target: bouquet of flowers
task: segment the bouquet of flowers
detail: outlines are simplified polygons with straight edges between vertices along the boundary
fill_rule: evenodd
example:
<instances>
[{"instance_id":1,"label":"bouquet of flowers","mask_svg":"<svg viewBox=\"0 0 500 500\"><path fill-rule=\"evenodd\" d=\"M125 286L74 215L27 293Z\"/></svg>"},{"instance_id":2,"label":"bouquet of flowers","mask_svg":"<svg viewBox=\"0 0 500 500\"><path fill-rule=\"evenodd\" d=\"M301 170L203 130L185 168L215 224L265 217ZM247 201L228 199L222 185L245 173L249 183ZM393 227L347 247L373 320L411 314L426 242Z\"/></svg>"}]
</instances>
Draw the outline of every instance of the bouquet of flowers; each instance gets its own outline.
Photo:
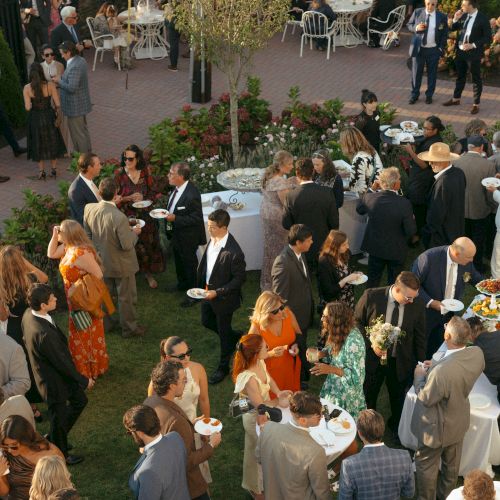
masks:
<instances>
[{"instance_id":1,"label":"bouquet of flowers","mask_svg":"<svg viewBox=\"0 0 500 500\"><path fill-rule=\"evenodd\" d=\"M384 351L380 361L383 366L387 364L387 349L397 344L405 334L400 328L384 321L386 320L382 314L372 322L371 326L366 327L365 331L370 340L372 346L376 347L382 351Z\"/></svg>"}]
</instances>

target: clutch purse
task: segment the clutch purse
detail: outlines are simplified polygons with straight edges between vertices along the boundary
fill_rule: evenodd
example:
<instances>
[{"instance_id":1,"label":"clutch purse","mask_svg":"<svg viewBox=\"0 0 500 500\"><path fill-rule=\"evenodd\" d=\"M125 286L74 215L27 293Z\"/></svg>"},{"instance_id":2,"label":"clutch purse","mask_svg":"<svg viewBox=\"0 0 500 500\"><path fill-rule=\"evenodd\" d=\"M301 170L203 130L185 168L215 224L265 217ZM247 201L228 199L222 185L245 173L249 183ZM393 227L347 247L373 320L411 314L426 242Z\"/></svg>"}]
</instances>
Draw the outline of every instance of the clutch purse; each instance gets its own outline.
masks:
<instances>
[{"instance_id":1,"label":"clutch purse","mask_svg":"<svg viewBox=\"0 0 500 500\"><path fill-rule=\"evenodd\" d=\"M81 310L76 311L71 311L70 316L72 320L77 331L81 331L85 330L91 326L92 322L92 318L89 312Z\"/></svg>"},{"instance_id":2,"label":"clutch purse","mask_svg":"<svg viewBox=\"0 0 500 500\"><path fill-rule=\"evenodd\" d=\"M249 412L255 408L251 403L248 398L239 398L239 394L235 394L229 405L229 415L234 418L240 417L244 414Z\"/></svg>"}]
</instances>

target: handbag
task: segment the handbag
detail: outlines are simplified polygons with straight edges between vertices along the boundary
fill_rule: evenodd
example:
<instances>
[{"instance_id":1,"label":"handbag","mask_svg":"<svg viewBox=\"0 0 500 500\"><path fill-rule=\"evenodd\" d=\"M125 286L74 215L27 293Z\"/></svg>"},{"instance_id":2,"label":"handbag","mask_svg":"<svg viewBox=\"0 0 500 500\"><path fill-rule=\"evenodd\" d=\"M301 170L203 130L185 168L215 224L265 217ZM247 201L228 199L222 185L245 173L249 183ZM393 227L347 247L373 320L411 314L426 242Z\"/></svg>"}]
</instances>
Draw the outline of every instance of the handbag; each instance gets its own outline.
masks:
<instances>
[{"instance_id":1,"label":"handbag","mask_svg":"<svg viewBox=\"0 0 500 500\"><path fill-rule=\"evenodd\" d=\"M229 404L229 415L234 418L240 417L240 416L253 410L255 407L253 406L248 398L240 398L237 392Z\"/></svg>"},{"instance_id":2,"label":"handbag","mask_svg":"<svg viewBox=\"0 0 500 500\"><path fill-rule=\"evenodd\" d=\"M109 315L114 314L115 308L107 287L103 281L95 276L90 274L86 274L76 281L68 294L71 305L74 310L80 311L80 310L89 312L93 317L101 318L105 315L100 306L104 302Z\"/></svg>"},{"instance_id":3,"label":"handbag","mask_svg":"<svg viewBox=\"0 0 500 500\"><path fill-rule=\"evenodd\" d=\"M275 407L271 407L264 404L260 404L257 408L258 414L261 415L266 415L268 419L274 422L281 422L282 418L282 413L281 409Z\"/></svg>"},{"instance_id":4,"label":"handbag","mask_svg":"<svg viewBox=\"0 0 500 500\"><path fill-rule=\"evenodd\" d=\"M77 331L81 331L85 330L91 326L92 322L92 318L89 312L81 310L71 311L70 316Z\"/></svg>"}]
</instances>

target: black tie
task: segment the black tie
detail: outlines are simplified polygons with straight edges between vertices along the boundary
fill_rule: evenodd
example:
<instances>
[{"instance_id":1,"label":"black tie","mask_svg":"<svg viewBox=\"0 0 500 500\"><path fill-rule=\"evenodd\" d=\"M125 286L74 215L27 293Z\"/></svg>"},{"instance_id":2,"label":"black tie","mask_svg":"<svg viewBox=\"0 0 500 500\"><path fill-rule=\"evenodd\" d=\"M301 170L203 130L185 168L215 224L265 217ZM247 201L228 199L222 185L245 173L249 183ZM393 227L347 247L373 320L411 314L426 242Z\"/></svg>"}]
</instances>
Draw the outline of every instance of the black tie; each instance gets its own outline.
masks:
<instances>
[{"instance_id":1,"label":"black tie","mask_svg":"<svg viewBox=\"0 0 500 500\"><path fill-rule=\"evenodd\" d=\"M299 258L299 261L302 267L302 271L304 274L307 279L307 274L306 269L302 255L302 253Z\"/></svg>"},{"instance_id":2,"label":"black tie","mask_svg":"<svg viewBox=\"0 0 500 500\"><path fill-rule=\"evenodd\" d=\"M427 38L429 26L430 15L428 14L427 13L426 22L426 26L423 37L422 41L422 45L425 47L427 44Z\"/></svg>"},{"instance_id":3,"label":"black tie","mask_svg":"<svg viewBox=\"0 0 500 500\"><path fill-rule=\"evenodd\" d=\"M170 212L170 208L172 207L173 202L175 199L178 192L178 190L176 187L168 203L167 210L168 211Z\"/></svg>"},{"instance_id":4,"label":"black tie","mask_svg":"<svg viewBox=\"0 0 500 500\"><path fill-rule=\"evenodd\" d=\"M469 21L470 21L470 16L468 15L466 20L463 26L461 36L461 41L464 41Z\"/></svg>"},{"instance_id":5,"label":"black tie","mask_svg":"<svg viewBox=\"0 0 500 500\"><path fill-rule=\"evenodd\" d=\"M394 301L394 308L392 314L391 321L391 325L395 327L399 326L399 310L400 306L398 302ZM396 357L396 349L397 343L395 342L392 347L392 351L391 355L392 357Z\"/></svg>"}]
</instances>

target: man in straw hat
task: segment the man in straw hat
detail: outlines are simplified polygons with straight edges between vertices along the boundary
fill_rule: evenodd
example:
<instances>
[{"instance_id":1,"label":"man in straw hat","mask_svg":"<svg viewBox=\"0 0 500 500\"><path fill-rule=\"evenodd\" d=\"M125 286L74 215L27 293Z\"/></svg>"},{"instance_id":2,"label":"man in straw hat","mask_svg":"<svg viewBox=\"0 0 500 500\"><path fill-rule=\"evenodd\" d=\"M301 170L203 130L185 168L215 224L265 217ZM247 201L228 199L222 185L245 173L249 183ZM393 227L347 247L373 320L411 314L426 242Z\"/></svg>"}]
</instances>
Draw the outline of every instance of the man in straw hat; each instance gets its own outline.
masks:
<instances>
[{"instance_id":1,"label":"man in straw hat","mask_svg":"<svg viewBox=\"0 0 500 500\"><path fill-rule=\"evenodd\" d=\"M426 249L449 244L464 233L465 203L465 190L466 182L464 173L450 163L460 156L450 152L449 146L444 143L438 142L431 145L429 150L418 155L419 159L429 162L434 173L435 181L429 196L426 224L422 230L422 239Z\"/></svg>"}]
</instances>

